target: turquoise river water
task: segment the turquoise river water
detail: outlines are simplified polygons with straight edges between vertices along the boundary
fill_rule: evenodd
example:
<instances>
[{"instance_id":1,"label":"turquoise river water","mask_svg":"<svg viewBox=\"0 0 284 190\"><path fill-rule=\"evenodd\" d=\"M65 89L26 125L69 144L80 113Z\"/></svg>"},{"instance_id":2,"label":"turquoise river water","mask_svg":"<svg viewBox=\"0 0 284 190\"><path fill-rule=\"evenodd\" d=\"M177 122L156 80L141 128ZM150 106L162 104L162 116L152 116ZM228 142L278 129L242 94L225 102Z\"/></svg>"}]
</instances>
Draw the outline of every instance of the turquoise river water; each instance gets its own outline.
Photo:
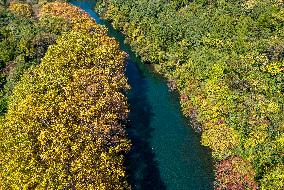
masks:
<instances>
[{"instance_id":1,"label":"turquoise river water","mask_svg":"<svg viewBox=\"0 0 284 190\"><path fill-rule=\"evenodd\" d=\"M129 123L127 129L128 135L132 142L133 146L126 159L126 165L129 182L134 190L208 190L213 189L214 176L212 159L209 151L202 146L200 142L200 135L194 132L190 125L190 121L183 116L180 110L178 95L169 91L167 85L166 80L153 71L149 65L142 63L131 50L129 46L124 43L124 36L118 31L113 28L110 23L100 18L98 14L91 9L95 6L96 2L84 1L71 1L72 4L81 8L87 12L99 24L105 25L108 29L109 36L114 37L120 44L121 49L129 54L127 60L126 73L131 89L127 95L130 108Z\"/></svg>"}]
</instances>

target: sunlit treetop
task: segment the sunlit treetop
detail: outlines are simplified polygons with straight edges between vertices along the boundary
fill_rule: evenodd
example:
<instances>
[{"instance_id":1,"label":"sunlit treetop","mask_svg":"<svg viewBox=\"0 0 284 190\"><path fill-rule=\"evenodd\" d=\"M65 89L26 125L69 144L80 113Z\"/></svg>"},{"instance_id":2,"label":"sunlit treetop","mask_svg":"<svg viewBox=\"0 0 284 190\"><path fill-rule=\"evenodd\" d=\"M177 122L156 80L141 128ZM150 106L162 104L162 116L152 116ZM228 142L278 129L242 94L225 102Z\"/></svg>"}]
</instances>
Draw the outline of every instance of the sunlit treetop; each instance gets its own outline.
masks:
<instances>
[{"instance_id":1,"label":"sunlit treetop","mask_svg":"<svg viewBox=\"0 0 284 190\"><path fill-rule=\"evenodd\" d=\"M0 126L0 167L1 181L0 188L8 189L14 187L18 189L29 189L35 187L39 189L64 189L71 187L78 189L95 189L99 190L118 189L127 189L128 185L125 179L125 173L123 165L123 154L129 150L129 143L125 136L124 128L120 122L126 119L128 112L126 99L122 92L128 89L127 81L124 75L124 61L125 53L119 50L117 42L112 38L91 32L70 31L58 39L56 45L52 45L48 50L40 65L33 67L23 75L19 83L15 86L4 122Z\"/></svg>"},{"instance_id":2,"label":"sunlit treetop","mask_svg":"<svg viewBox=\"0 0 284 190\"><path fill-rule=\"evenodd\" d=\"M73 6L63 3L49 3L44 5L40 15L40 26L44 28L67 22L63 34L60 30L62 26L58 27L60 37L56 39L56 44L49 46L39 64L29 67L17 82L9 99L7 112L0 122L0 189L51 189L122 190L130 188L127 182L124 165L124 154L130 149L130 143L126 136L123 123L128 115L128 105L124 93L129 87L124 73L125 67L125 53L119 50L119 44L112 38L106 36L106 29L98 25L85 13ZM49 35L41 35L34 39L35 44L40 46L50 40ZM24 43L21 47L26 47Z\"/></svg>"},{"instance_id":3,"label":"sunlit treetop","mask_svg":"<svg viewBox=\"0 0 284 190\"><path fill-rule=\"evenodd\" d=\"M63 19L69 24L71 24L73 29L76 30L95 30L97 33L104 34L105 36L107 29L104 27L96 24L95 20L91 18L88 14L77 7L71 5L67 3L57 2L51 2L53 3L48 3L42 6L39 13L39 18L41 19L47 17L54 17Z\"/></svg>"}]
</instances>

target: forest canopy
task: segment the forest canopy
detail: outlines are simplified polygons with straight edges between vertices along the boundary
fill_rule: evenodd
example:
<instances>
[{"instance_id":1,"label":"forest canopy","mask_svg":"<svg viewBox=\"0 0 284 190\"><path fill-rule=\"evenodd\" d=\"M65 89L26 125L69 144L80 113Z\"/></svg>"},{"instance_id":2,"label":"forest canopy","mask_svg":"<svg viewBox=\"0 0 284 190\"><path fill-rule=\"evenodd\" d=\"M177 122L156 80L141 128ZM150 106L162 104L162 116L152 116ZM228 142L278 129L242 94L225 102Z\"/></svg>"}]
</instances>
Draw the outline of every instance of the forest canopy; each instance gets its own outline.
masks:
<instances>
[{"instance_id":1,"label":"forest canopy","mask_svg":"<svg viewBox=\"0 0 284 190\"><path fill-rule=\"evenodd\" d=\"M143 60L153 64L156 70L168 78L171 88L179 90L181 104L184 114L191 117L194 129L201 132L203 145L209 147L216 162L216 189L262 189L277 190L284 189L284 173L283 166L284 138L283 134L284 126L284 58L284 38L283 33L284 19L283 15L284 2L280 0L197 0L190 1L174 0L99 0L96 9L102 17L111 21L114 27L120 29L127 36L126 40Z\"/></svg>"},{"instance_id":2,"label":"forest canopy","mask_svg":"<svg viewBox=\"0 0 284 190\"><path fill-rule=\"evenodd\" d=\"M0 46L4 51L0 51L1 73L2 79L1 90L2 96L0 126L0 189L96 189L100 190L119 189L129 189L123 164L125 154L130 148L130 143L125 134L124 123L128 114L128 105L124 94L129 88L124 72L125 62L125 53L119 50L119 45L114 39L107 36L105 28L96 24L88 15L81 10L66 3L45 3L36 18L26 14L26 6L12 6L0 13ZM72 20L65 15L73 15Z\"/></svg>"}]
</instances>

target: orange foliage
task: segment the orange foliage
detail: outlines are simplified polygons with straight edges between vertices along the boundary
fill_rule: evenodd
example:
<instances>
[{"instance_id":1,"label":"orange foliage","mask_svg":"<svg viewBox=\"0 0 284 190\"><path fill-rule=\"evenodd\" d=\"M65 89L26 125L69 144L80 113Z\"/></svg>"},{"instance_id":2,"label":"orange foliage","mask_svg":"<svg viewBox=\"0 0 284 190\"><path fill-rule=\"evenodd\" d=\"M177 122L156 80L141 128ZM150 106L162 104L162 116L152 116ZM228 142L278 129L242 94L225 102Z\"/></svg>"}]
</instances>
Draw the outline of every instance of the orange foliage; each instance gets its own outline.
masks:
<instances>
[{"instance_id":1,"label":"orange foliage","mask_svg":"<svg viewBox=\"0 0 284 190\"><path fill-rule=\"evenodd\" d=\"M256 190L257 186L254 180L255 174L251 165L249 162L244 160L240 157L234 156L236 157L230 157L220 162L217 168L216 177L219 187L216 188L216 190L233 190L237 189L240 190L251 189Z\"/></svg>"}]
</instances>

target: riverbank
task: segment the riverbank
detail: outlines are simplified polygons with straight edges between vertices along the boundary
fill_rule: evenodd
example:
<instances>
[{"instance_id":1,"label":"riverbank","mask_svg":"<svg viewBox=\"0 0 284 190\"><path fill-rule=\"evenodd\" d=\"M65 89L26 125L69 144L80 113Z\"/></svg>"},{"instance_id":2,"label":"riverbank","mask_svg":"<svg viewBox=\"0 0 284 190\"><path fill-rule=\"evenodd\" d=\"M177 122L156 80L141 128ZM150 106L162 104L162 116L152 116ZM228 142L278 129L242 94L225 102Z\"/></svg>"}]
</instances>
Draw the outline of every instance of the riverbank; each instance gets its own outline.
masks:
<instances>
[{"instance_id":1,"label":"riverbank","mask_svg":"<svg viewBox=\"0 0 284 190\"><path fill-rule=\"evenodd\" d=\"M124 37L119 31L114 29L110 23L100 18L92 9L95 4L87 1L72 1L72 4L79 6L90 14L95 19L97 23L105 25L108 29L108 34L118 40L120 44L120 48L128 54L126 72L131 89L127 95L130 107L129 122L127 132L132 142L132 149L128 155L126 164L129 181L133 189L151 190L164 189L174 190L201 189L213 189L214 174L213 173L212 162L209 151L200 145L200 137L192 128L188 127L191 123L181 113L177 94L170 93L165 79L153 72L151 65L144 64L132 51L130 47L124 43Z\"/></svg>"},{"instance_id":2,"label":"riverbank","mask_svg":"<svg viewBox=\"0 0 284 190\"><path fill-rule=\"evenodd\" d=\"M283 188L283 163L282 159L283 145L283 107L284 99L282 88L284 78L282 65L283 39L281 32L283 28L282 10L283 4L277 1L258 2L244 1L231 2L219 1L155 1L113 0L109 1L99 0L96 10L102 17L109 20L115 28L119 29L126 35L126 40L141 59L154 65L157 71L167 77L170 82L170 86L180 92L180 100L184 114L192 118L195 128L202 132L201 143L213 150L212 155L219 163L216 168L216 189L224 188L277 189Z\"/></svg>"}]
</instances>

